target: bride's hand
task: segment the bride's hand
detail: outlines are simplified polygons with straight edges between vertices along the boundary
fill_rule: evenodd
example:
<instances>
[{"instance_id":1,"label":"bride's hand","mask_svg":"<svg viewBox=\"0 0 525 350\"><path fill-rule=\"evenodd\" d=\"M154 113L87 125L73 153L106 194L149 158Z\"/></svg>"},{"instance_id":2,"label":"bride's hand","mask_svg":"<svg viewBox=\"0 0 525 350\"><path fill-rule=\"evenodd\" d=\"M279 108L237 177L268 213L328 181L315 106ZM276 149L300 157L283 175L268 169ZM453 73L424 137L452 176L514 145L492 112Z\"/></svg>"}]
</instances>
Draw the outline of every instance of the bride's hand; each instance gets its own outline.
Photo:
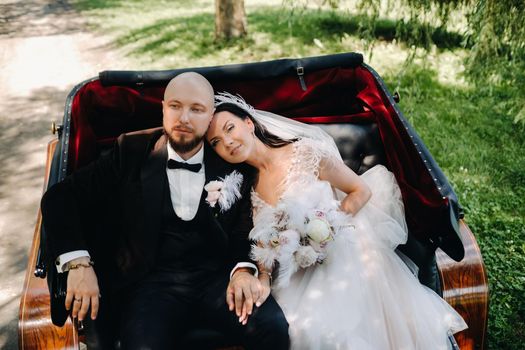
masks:
<instances>
[{"instance_id":1,"label":"bride's hand","mask_svg":"<svg viewBox=\"0 0 525 350\"><path fill-rule=\"evenodd\" d=\"M252 295L254 299L256 307L260 307L267 299L270 294L271 290L271 275L263 273L259 275L257 286L258 291L253 291ZM243 325L247 324L249 316L251 315L251 307L248 313L246 304L244 304L242 308L241 316L240 321Z\"/></svg>"},{"instance_id":2,"label":"bride's hand","mask_svg":"<svg viewBox=\"0 0 525 350\"><path fill-rule=\"evenodd\" d=\"M247 272L245 268L239 268L234 273L227 288L226 295L226 301L230 311L234 311L239 318L239 322L245 325L247 322L249 315L251 315L255 301L260 299L260 282L251 272Z\"/></svg>"},{"instance_id":3,"label":"bride's hand","mask_svg":"<svg viewBox=\"0 0 525 350\"><path fill-rule=\"evenodd\" d=\"M258 299L256 301L256 306L259 307L264 303L270 294L271 290L271 274L270 274L266 272L261 272L259 276L260 287L260 295Z\"/></svg>"},{"instance_id":4,"label":"bride's hand","mask_svg":"<svg viewBox=\"0 0 525 350\"><path fill-rule=\"evenodd\" d=\"M319 179L321 180L328 181L333 187L338 189L347 194L347 195L341 202L340 209L345 212L354 215L367 203L371 196L371 192L370 189L363 179L358 176L353 170L348 167L341 161L331 161L323 160L320 166L319 173Z\"/></svg>"},{"instance_id":5,"label":"bride's hand","mask_svg":"<svg viewBox=\"0 0 525 350\"><path fill-rule=\"evenodd\" d=\"M354 215L367 203L371 196L371 192L368 186L364 184L359 190L349 194L341 201L340 208L343 211L349 214Z\"/></svg>"}]
</instances>

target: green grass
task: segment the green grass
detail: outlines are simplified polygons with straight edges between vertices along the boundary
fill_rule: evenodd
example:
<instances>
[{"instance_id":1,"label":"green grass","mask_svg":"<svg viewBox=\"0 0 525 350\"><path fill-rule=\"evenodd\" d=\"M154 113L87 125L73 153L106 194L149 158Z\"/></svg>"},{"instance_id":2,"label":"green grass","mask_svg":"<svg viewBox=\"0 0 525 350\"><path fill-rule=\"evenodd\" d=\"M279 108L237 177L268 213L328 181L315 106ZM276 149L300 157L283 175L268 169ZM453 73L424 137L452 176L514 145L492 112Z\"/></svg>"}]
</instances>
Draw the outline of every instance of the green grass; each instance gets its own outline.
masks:
<instances>
[{"instance_id":1,"label":"green grass","mask_svg":"<svg viewBox=\"0 0 525 350\"><path fill-rule=\"evenodd\" d=\"M423 139L451 182L465 210L465 219L477 237L488 272L490 291L489 349L519 349L525 340L525 144L525 134L523 128L513 124L513 120L499 102L509 98L504 91L496 91L491 95L484 94L472 88L460 89L438 83L434 72L423 69L412 69L403 79L400 90L402 98L400 106Z\"/></svg>"},{"instance_id":2,"label":"green grass","mask_svg":"<svg viewBox=\"0 0 525 350\"><path fill-rule=\"evenodd\" d=\"M525 130L523 126L514 123L515 113L508 110L516 98L514 89L489 87L480 91L469 85L461 75L463 69L462 60L469 53L461 49L457 33L438 31L434 40L436 46L428 52L416 51L416 58L408 69L403 64L410 51L407 47L414 42L408 37L391 42L393 30L398 23L388 18L377 23L374 35L381 40L375 44L373 56L366 61L383 76L391 90L398 86L401 97L400 107L418 132L453 185L465 212L465 218L478 240L488 271L490 288L489 349L514 349L522 347L525 341ZM125 68L140 70L206 66L267 60L285 57L299 57L350 51L363 51L366 44L356 33L358 20L342 13L309 9L291 18L289 12L279 7L280 1L274 0L273 6L268 6L268 1L246 1L249 37L225 43L215 42L213 35L214 22L212 1L111 1L75 0L74 3L96 31L111 36L114 46L129 56ZM406 29L421 33L417 24L410 24Z\"/></svg>"}]
</instances>

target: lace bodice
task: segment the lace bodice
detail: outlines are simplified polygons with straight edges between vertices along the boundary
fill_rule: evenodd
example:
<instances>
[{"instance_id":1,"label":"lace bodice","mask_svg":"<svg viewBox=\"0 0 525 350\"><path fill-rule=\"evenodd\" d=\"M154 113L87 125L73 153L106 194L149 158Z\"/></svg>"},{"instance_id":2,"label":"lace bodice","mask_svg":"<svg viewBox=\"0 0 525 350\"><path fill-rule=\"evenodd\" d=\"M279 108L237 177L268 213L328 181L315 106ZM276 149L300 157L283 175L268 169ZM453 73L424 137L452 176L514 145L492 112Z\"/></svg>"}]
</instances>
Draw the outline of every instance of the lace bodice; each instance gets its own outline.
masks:
<instances>
[{"instance_id":1,"label":"lace bodice","mask_svg":"<svg viewBox=\"0 0 525 350\"><path fill-rule=\"evenodd\" d=\"M334 156L318 142L310 139L303 138L293 143L293 148L287 173L276 190L280 193L278 203L275 204L277 207L289 190L296 189L300 186L307 186L308 184L318 180L319 172L319 168L321 161L330 161ZM263 207L272 206L267 202L252 188L251 193L251 199L254 217Z\"/></svg>"},{"instance_id":2,"label":"lace bodice","mask_svg":"<svg viewBox=\"0 0 525 350\"><path fill-rule=\"evenodd\" d=\"M285 286L293 273L299 266L304 267L324 259L324 240L329 238L334 229L341 227L347 224L346 214L338 210L340 204L335 198L330 183L319 179L319 171L321 162L330 161L330 152L325 150L318 142L308 139L301 139L294 143L288 171L277 189L279 196L275 205L268 204L253 188L251 194L254 226L249 235L250 239L258 243L252 246L251 254L253 259L269 269L273 268L276 260L279 266L278 277L274 283L277 288ZM314 230L309 223L318 219L322 215L321 221L325 222L323 233L325 237L317 242L316 251L312 246L309 236Z\"/></svg>"}]
</instances>

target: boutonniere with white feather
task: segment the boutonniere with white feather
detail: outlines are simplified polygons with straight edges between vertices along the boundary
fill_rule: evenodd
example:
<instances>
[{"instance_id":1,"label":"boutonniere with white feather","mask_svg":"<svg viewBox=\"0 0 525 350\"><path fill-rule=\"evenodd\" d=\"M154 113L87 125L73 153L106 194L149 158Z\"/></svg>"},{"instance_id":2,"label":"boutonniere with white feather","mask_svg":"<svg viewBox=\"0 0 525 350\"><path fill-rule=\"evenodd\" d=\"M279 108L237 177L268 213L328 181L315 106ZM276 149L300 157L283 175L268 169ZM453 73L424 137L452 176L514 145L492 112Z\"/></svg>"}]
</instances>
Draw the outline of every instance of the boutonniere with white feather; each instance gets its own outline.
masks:
<instances>
[{"instance_id":1,"label":"boutonniere with white feather","mask_svg":"<svg viewBox=\"0 0 525 350\"><path fill-rule=\"evenodd\" d=\"M243 175L236 171L233 172L218 181L211 181L203 187L208 193L206 199L210 206L214 207L218 204L221 212L227 211L241 196L240 189L243 179Z\"/></svg>"}]
</instances>

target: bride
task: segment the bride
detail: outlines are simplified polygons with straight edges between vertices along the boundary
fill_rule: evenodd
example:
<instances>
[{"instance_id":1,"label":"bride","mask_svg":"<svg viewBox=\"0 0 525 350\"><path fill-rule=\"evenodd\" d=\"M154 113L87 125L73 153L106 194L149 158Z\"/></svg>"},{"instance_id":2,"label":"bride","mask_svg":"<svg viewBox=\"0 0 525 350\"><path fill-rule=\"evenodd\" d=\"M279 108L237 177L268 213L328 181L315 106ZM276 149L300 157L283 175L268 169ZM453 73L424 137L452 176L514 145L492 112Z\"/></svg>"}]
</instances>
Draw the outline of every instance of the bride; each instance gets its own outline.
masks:
<instances>
[{"instance_id":1,"label":"bride","mask_svg":"<svg viewBox=\"0 0 525 350\"><path fill-rule=\"evenodd\" d=\"M319 128L296 122L267 112L256 110L239 97L224 93L217 96L216 111L207 134L207 139L211 146L222 158L231 163L247 163L258 170L251 193L254 227L250 233L250 239L254 242L251 253L260 270L259 279L268 292L273 278L272 292L284 312L289 323L292 349L451 349L450 335L468 327L458 313L433 291L422 285L394 250L408 238L400 191L393 175L385 167L378 165L359 176L343 163L333 139Z\"/></svg>"}]
</instances>

